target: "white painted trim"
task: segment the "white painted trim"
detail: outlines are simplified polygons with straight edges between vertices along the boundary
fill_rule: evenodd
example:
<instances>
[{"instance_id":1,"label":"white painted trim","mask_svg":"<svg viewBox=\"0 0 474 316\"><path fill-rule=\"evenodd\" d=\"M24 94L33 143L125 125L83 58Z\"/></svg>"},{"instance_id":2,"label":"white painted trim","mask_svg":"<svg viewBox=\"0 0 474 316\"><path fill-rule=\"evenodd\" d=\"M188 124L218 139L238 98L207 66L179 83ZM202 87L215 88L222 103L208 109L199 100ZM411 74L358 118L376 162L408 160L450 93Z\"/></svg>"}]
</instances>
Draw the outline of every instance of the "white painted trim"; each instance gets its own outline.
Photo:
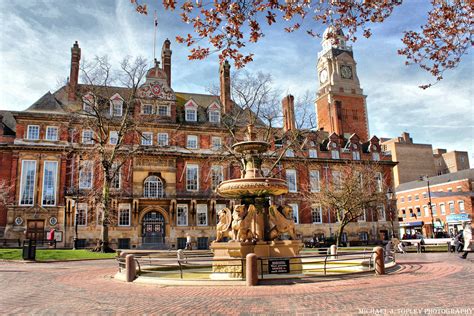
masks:
<instances>
[{"instance_id":1,"label":"white painted trim","mask_svg":"<svg viewBox=\"0 0 474 316\"><path fill-rule=\"evenodd\" d=\"M37 167L37 161L35 160L22 160L21 166L20 181L20 187L19 202L19 206L33 206L35 203L36 183ZM21 203L23 195L23 176L24 166L24 162L34 162L34 169L35 173L33 187L33 200L32 204L25 204Z\"/></svg>"},{"instance_id":2,"label":"white painted trim","mask_svg":"<svg viewBox=\"0 0 474 316\"><path fill-rule=\"evenodd\" d=\"M41 201L41 205L44 207L55 207L57 203L58 183L59 178L58 175L59 174L58 169L59 164L58 161L47 160L43 162L42 188ZM56 165L56 173L54 187L54 204L52 205L47 205L43 204L44 200L45 186L45 171L46 163L55 163Z\"/></svg>"}]
</instances>

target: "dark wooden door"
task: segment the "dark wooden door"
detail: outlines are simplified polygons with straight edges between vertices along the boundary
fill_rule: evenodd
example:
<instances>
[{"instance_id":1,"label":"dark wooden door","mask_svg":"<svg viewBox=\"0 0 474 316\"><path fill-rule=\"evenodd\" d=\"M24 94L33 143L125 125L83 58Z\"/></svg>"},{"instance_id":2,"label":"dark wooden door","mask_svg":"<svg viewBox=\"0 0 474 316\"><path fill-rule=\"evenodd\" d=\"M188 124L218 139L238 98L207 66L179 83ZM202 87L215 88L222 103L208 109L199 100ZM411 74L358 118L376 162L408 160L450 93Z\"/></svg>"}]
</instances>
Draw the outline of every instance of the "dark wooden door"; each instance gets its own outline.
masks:
<instances>
[{"instance_id":1,"label":"dark wooden door","mask_svg":"<svg viewBox=\"0 0 474 316\"><path fill-rule=\"evenodd\" d=\"M42 220L28 220L27 225L27 231L26 235L27 239L38 240L44 240L45 235L44 226L44 221Z\"/></svg>"}]
</instances>

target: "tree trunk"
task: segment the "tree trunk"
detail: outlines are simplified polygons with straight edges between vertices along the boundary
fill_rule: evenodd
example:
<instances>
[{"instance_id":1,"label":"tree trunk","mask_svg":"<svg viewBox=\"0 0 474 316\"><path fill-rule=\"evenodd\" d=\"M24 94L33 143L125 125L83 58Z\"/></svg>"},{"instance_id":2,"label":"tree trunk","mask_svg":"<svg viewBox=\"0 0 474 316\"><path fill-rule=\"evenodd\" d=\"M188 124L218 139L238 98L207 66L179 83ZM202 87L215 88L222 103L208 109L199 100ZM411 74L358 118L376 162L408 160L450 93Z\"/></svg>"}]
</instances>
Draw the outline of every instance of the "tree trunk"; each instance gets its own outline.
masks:
<instances>
[{"instance_id":1,"label":"tree trunk","mask_svg":"<svg viewBox=\"0 0 474 316\"><path fill-rule=\"evenodd\" d=\"M103 205L102 222L101 236L100 247L100 251L104 253L106 252L110 252L109 243L108 227L109 223L110 198L110 181L105 177L102 193L102 201Z\"/></svg>"},{"instance_id":2,"label":"tree trunk","mask_svg":"<svg viewBox=\"0 0 474 316\"><path fill-rule=\"evenodd\" d=\"M338 229L338 233L336 237L336 243L337 247L339 247L341 242L341 238L345 227L346 226L341 223Z\"/></svg>"}]
</instances>

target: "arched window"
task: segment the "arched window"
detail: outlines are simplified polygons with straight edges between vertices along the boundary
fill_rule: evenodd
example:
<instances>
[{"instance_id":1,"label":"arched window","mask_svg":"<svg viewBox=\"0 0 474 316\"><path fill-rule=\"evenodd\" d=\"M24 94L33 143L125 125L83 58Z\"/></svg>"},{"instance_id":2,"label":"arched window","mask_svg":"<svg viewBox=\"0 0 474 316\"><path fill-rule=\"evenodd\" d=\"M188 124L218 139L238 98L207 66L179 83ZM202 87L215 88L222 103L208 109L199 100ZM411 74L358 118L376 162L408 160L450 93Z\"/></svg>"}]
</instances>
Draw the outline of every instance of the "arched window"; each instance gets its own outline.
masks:
<instances>
[{"instance_id":1,"label":"arched window","mask_svg":"<svg viewBox=\"0 0 474 316\"><path fill-rule=\"evenodd\" d=\"M151 198L159 198L163 197L163 192L164 194L163 187L163 183L162 181L159 177L155 176L150 176L144 180L144 197Z\"/></svg>"}]
</instances>

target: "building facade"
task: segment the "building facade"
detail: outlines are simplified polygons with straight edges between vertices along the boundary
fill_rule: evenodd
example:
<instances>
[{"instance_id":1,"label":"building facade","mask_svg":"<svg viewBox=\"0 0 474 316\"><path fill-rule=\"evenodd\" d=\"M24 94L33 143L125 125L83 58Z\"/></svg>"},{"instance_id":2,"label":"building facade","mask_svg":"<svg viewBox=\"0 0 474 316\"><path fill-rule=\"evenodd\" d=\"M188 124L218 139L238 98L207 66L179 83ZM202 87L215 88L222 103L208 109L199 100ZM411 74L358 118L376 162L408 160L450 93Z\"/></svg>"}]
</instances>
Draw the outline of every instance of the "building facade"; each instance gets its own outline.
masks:
<instances>
[{"instance_id":1,"label":"building facade","mask_svg":"<svg viewBox=\"0 0 474 316\"><path fill-rule=\"evenodd\" d=\"M138 89L131 114L140 124L140 139L125 136L123 148L140 148L139 154L128 156L124 149L123 162L112 180L109 235L112 246L122 248L183 248L189 234L195 247L205 249L214 238L218 211L225 207L231 208L240 202L221 198L214 192L220 181L241 177L239 162L229 156L225 149L245 137L246 126L237 124L232 138L224 121L239 114L243 110L231 100L230 65L226 62L220 65L219 72L221 87L220 96L176 92L172 89L170 41L163 43L161 66L157 62L148 70L145 81ZM45 233L53 229L59 245L69 247L76 236L81 246L93 246L100 237L102 213L101 205L95 197L102 187L104 176L99 162L90 158L95 151L99 132L96 128L85 125L81 117L89 109L94 87L79 83L78 76L81 51L76 41L71 50L71 66L69 83L54 93L47 93L25 111L13 112L2 112L4 129L0 139L1 178L6 184L9 194L0 214L5 238L31 239L45 239ZM341 130L342 134L319 131L297 131L295 125L293 96L283 98L284 128L270 128L261 123L256 126L258 139L263 129L271 130L271 151L283 157L276 168L271 169L271 158L263 167L267 175L287 179L290 193L274 201L292 206L298 234L305 239L313 236L332 237L336 231L336 220L329 210L323 210L314 199L307 199L307 192L319 192L321 185L335 176L336 172L350 161L371 163L380 167L379 179L388 187L392 186L391 174L394 164L390 156L382 154L379 139L374 136L369 139L368 125L363 125L361 138L354 130L348 138L349 128ZM362 220L347 225L345 240L376 240L389 238L393 231L383 206L367 212ZM121 136L112 125L123 117L124 103L131 91L122 87L109 87L105 93L110 109L111 126L107 136L108 145L113 146ZM298 140L290 146L285 145L296 132ZM361 120L367 122L366 112L361 113Z\"/></svg>"},{"instance_id":2,"label":"building facade","mask_svg":"<svg viewBox=\"0 0 474 316\"><path fill-rule=\"evenodd\" d=\"M474 169L469 169L461 171L427 178L421 181L414 181L402 184L398 186L396 191L397 201L397 208L399 213L400 235L412 235L417 232L429 237L434 233L440 233L455 234L461 230L463 221L471 221L473 216L474 194L473 186L474 182Z\"/></svg>"}]
</instances>

